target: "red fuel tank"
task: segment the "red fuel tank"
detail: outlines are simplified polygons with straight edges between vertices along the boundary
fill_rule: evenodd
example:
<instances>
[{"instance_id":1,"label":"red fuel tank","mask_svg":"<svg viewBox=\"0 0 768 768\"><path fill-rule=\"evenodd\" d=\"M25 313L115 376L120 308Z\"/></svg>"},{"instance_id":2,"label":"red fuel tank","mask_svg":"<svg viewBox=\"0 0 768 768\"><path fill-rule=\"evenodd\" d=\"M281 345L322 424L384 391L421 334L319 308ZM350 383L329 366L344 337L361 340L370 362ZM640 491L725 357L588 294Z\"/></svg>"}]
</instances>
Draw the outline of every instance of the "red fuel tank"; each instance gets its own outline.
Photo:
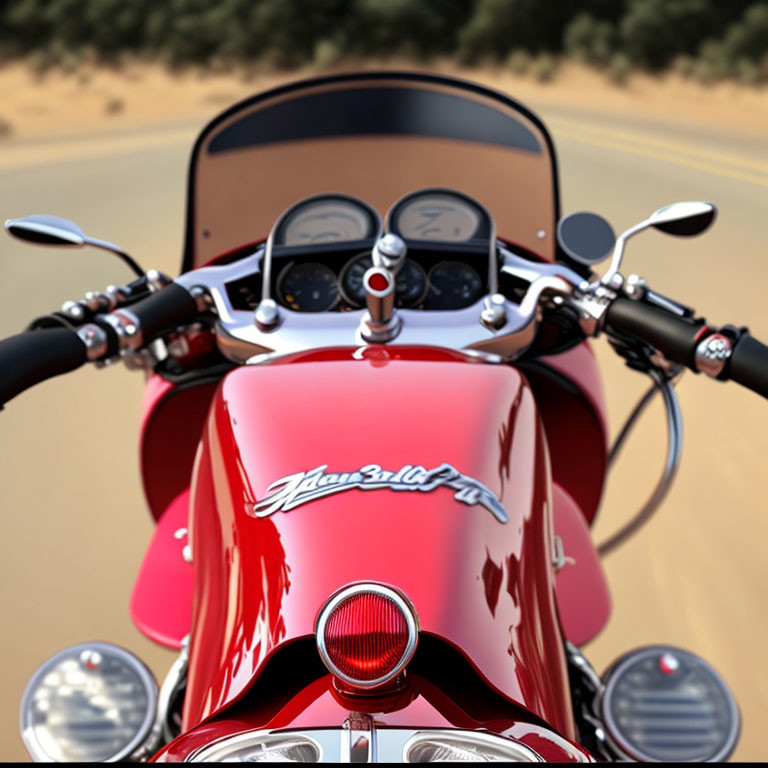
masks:
<instances>
[{"instance_id":1,"label":"red fuel tank","mask_svg":"<svg viewBox=\"0 0 768 768\"><path fill-rule=\"evenodd\" d=\"M573 733L565 663L553 595L551 495L547 447L529 384L515 368L469 361L457 355L429 350L390 350L372 347L362 352L333 350L324 358L237 368L223 380L214 399L197 459L192 489L190 536L195 574L195 602L184 725L188 729L237 699L260 673L266 656L280 644L312 634L317 611L332 593L352 581L374 581L395 586L411 598L423 630L457 646L494 689L543 718L567 737Z\"/></svg>"}]
</instances>

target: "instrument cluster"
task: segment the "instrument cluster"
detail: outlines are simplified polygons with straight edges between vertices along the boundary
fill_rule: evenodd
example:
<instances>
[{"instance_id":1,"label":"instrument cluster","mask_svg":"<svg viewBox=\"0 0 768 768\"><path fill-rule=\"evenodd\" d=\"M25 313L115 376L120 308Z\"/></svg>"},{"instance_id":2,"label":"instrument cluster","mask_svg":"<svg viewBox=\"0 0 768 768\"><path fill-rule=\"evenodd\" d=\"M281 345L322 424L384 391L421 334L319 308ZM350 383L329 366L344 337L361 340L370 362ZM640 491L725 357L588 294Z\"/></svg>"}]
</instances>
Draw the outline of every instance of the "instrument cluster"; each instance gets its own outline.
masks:
<instances>
[{"instance_id":1,"label":"instrument cluster","mask_svg":"<svg viewBox=\"0 0 768 768\"><path fill-rule=\"evenodd\" d=\"M375 209L358 198L337 194L319 195L300 201L282 215L272 234L272 258L270 294L280 305L297 312L346 311L365 307L364 273L373 265L372 248L384 231L399 235L407 244L408 254L396 277L396 307L431 310L452 310L465 308L480 300L488 291L490 246L494 239L492 217L482 205L470 197L449 189L427 189L411 193L397 201L387 214L384 226ZM261 287L250 278L230 286L230 298L237 309L254 308L262 297Z\"/></svg>"}]
</instances>

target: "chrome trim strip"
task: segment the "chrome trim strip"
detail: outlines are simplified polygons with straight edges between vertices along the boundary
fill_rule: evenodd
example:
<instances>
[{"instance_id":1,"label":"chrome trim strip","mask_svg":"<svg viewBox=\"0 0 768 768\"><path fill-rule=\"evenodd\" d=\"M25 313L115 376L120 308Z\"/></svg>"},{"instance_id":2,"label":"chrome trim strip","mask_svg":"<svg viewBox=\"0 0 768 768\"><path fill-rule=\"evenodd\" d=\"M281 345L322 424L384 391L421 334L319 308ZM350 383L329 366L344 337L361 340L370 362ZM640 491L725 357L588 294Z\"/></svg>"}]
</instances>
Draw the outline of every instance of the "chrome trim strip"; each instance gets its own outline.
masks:
<instances>
[{"instance_id":1,"label":"chrome trim strip","mask_svg":"<svg viewBox=\"0 0 768 768\"><path fill-rule=\"evenodd\" d=\"M331 597L321 609L315 631L317 646L322 660L331 673L342 681L359 688L374 688L396 677L411 659L417 646L419 627L418 616L410 600L401 593L390 587L373 583L359 583L344 588ZM367 593L378 594L390 600L399 608L405 619L408 632L408 641L402 657L396 666L389 673L370 681L361 681L345 674L338 669L329 657L325 640L325 628L332 613L346 598Z\"/></svg>"},{"instance_id":2,"label":"chrome trim strip","mask_svg":"<svg viewBox=\"0 0 768 768\"><path fill-rule=\"evenodd\" d=\"M368 762L396 763L405 762L405 755L415 742L430 740L442 740L463 741L467 743L483 744L516 753L521 762L544 762L543 758L530 747L514 738L490 732L448 728L442 729L432 729L377 727L371 721L371 731L375 740L374 749L368 756ZM320 753L319 762L352 762L344 751L343 740L349 738L349 734L359 731L346 725L349 720L343 726L332 728L316 728L247 731L223 737L196 749L184 757L183 762L196 762L226 759L229 748L233 750L252 744L256 750L261 744L300 741L311 743ZM359 713L351 713L350 719L354 716Z\"/></svg>"}]
</instances>

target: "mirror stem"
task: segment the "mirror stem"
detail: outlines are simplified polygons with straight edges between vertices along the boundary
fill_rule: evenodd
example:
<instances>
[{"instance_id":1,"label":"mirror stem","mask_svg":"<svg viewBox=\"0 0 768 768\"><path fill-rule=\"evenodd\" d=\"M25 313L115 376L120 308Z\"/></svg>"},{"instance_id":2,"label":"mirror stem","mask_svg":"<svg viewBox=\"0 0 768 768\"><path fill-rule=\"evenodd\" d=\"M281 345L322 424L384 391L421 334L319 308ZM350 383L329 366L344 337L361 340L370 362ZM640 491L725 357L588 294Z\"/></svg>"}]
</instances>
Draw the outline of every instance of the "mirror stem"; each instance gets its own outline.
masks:
<instances>
[{"instance_id":1,"label":"mirror stem","mask_svg":"<svg viewBox=\"0 0 768 768\"><path fill-rule=\"evenodd\" d=\"M145 277L145 272L135 260L129 255L116 246L108 242L96 238L86 237L83 243L109 251L116 255L139 277Z\"/></svg>"},{"instance_id":2,"label":"mirror stem","mask_svg":"<svg viewBox=\"0 0 768 768\"><path fill-rule=\"evenodd\" d=\"M628 239L651 226L651 220L645 220L625 231L617 238L610 266L599 282L606 284L610 284L615 274L619 272L623 258L626 243Z\"/></svg>"}]
</instances>

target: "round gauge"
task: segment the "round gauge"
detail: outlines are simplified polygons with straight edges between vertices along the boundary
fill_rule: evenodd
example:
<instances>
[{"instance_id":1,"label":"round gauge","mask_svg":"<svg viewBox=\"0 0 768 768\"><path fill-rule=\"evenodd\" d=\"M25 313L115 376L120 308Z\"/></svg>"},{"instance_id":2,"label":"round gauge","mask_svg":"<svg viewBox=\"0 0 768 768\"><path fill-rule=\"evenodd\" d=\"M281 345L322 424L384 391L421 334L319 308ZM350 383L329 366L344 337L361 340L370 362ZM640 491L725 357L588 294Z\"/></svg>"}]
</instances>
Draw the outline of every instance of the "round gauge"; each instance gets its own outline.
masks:
<instances>
[{"instance_id":1,"label":"round gauge","mask_svg":"<svg viewBox=\"0 0 768 768\"><path fill-rule=\"evenodd\" d=\"M426 304L429 309L460 309L468 306L479 300L483 293L483 284L480 276L476 270L464 263L453 261L443 261L434 266L428 274L429 286Z\"/></svg>"},{"instance_id":2,"label":"round gauge","mask_svg":"<svg viewBox=\"0 0 768 768\"><path fill-rule=\"evenodd\" d=\"M322 264L309 262L298 264L289 264L283 271L278 280L278 295L282 303L287 307L296 311L309 312L320 312L330 310L338 301L340 297L338 283L336 277L330 268Z\"/></svg>"},{"instance_id":3,"label":"round gauge","mask_svg":"<svg viewBox=\"0 0 768 768\"><path fill-rule=\"evenodd\" d=\"M400 307L407 307L417 305L424 296L427 282L424 270L414 261L407 258L396 276L396 305ZM341 291L346 301L355 306L359 307L365 305L365 289L363 283L363 277L366 271L373 266L372 257L366 253L353 258L345 265L340 276Z\"/></svg>"},{"instance_id":4,"label":"round gauge","mask_svg":"<svg viewBox=\"0 0 768 768\"><path fill-rule=\"evenodd\" d=\"M463 198L446 192L432 192L417 196L405 201L396 213L394 224L399 234L406 239L448 242L466 242L477 236L481 221L480 213L477 208Z\"/></svg>"},{"instance_id":5,"label":"round gauge","mask_svg":"<svg viewBox=\"0 0 768 768\"><path fill-rule=\"evenodd\" d=\"M330 196L321 198L315 198L299 204L286 217L280 228L278 239L279 244L287 246L315 245L319 244L354 241L374 237L378 228L377 215L364 204L351 199Z\"/></svg>"}]
</instances>

